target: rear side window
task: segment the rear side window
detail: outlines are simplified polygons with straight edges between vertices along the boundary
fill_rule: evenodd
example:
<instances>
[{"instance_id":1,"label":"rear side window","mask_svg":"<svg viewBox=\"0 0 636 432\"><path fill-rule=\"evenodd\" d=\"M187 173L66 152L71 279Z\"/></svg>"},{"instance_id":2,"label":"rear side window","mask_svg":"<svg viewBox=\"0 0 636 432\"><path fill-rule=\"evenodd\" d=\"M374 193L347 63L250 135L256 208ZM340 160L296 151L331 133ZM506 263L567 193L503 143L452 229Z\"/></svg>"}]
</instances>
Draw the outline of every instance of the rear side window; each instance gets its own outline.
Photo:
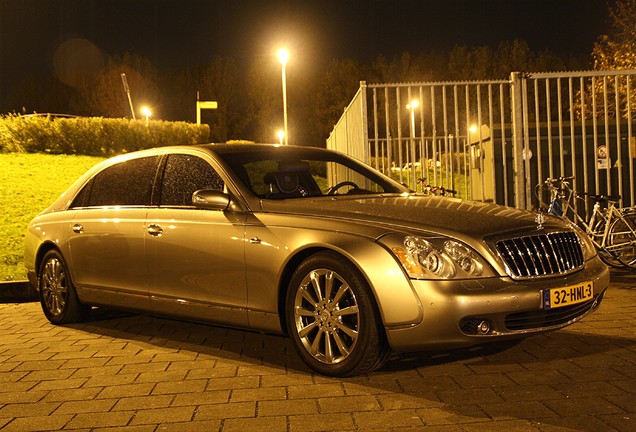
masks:
<instances>
[{"instance_id":1,"label":"rear side window","mask_svg":"<svg viewBox=\"0 0 636 432\"><path fill-rule=\"evenodd\" d=\"M170 154L166 162L161 190L160 206L192 206L192 196L195 191L203 189L211 189L223 191L224 187L224 183L222 179L209 163L199 157L183 154Z\"/></svg>"},{"instance_id":2,"label":"rear side window","mask_svg":"<svg viewBox=\"0 0 636 432\"><path fill-rule=\"evenodd\" d=\"M125 161L109 167L97 174L87 186L91 189L85 206L149 206L151 201L152 188L159 159L159 155ZM79 195L87 194L83 189Z\"/></svg>"}]
</instances>

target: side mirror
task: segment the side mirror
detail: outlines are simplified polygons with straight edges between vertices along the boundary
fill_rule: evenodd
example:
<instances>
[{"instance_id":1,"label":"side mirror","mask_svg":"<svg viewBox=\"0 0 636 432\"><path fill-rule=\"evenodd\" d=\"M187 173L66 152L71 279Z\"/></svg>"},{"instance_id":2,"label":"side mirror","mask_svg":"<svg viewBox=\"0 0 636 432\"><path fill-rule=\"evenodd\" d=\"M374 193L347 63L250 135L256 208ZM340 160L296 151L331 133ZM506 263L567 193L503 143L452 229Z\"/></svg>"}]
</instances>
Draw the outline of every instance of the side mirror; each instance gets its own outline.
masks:
<instances>
[{"instance_id":1,"label":"side mirror","mask_svg":"<svg viewBox=\"0 0 636 432\"><path fill-rule=\"evenodd\" d=\"M193 192L192 199L193 205L198 208L216 210L226 210L230 203L230 199L229 195L218 190L204 189Z\"/></svg>"}]
</instances>

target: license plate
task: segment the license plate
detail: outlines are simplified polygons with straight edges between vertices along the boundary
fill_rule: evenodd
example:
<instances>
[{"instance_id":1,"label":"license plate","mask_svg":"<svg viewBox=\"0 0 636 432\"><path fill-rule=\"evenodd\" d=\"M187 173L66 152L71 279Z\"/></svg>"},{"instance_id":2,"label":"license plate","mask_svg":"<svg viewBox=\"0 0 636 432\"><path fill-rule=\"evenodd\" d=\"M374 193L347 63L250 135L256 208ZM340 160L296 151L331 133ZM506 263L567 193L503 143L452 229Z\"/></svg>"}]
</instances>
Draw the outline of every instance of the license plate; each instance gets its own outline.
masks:
<instances>
[{"instance_id":1,"label":"license plate","mask_svg":"<svg viewBox=\"0 0 636 432\"><path fill-rule=\"evenodd\" d=\"M593 286L593 282L589 281L583 283L560 288L555 288L543 291L543 305L545 310L563 307L584 302L593 298L594 293Z\"/></svg>"}]
</instances>

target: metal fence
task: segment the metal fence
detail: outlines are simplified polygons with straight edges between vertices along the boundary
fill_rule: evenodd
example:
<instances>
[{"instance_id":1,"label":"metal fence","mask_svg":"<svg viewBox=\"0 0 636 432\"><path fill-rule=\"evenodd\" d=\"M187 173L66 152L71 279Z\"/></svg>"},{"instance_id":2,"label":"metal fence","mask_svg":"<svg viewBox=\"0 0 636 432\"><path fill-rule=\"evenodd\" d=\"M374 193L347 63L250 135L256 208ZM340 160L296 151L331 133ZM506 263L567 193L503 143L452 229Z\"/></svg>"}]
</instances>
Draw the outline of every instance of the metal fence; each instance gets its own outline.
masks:
<instances>
[{"instance_id":1,"label":"metal fence","mask_svg":"<svg viewBox=\"0 0 636 432\"><path fill-rule=\"evenodd\" d=\"M460 198L489 201L520 208L531 208L539 205L534 186L548 177L575 176L574 189L598 194L621 195L623 207L635 205L634 174L636 163L636 140L633 133L636 94L632 89L635 71L601 71L570 73L512 73L509 80L487 81L380 84L361 83L359 90L327 140L327 147L350 154L417 190L424 177L426 183L456 190Z\"/></svg>"}]
</instances>

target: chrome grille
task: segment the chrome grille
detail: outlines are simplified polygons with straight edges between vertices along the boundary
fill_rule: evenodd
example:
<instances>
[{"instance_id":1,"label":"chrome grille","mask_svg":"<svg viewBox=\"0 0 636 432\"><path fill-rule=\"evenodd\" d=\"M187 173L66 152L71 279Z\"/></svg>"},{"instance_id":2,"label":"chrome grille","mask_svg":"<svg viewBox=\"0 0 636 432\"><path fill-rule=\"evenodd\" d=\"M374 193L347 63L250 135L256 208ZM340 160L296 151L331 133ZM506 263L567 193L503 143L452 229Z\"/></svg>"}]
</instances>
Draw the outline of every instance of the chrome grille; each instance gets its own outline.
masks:
<instances>
[{"instance_id":1,"label":"chrome grille","mask_svg":"<svg viewBox=\"0 0 636 432\"><path fill-rule=\"evenodd\" d=\"M574 232L555 232L543 234L519 237L496 241L496 248L506 264L510 276L514 278L521 278L536 277L567 273L579 268L583 265L584 261L581 245L577 236Z\"/></svg>"}]
</instances>

